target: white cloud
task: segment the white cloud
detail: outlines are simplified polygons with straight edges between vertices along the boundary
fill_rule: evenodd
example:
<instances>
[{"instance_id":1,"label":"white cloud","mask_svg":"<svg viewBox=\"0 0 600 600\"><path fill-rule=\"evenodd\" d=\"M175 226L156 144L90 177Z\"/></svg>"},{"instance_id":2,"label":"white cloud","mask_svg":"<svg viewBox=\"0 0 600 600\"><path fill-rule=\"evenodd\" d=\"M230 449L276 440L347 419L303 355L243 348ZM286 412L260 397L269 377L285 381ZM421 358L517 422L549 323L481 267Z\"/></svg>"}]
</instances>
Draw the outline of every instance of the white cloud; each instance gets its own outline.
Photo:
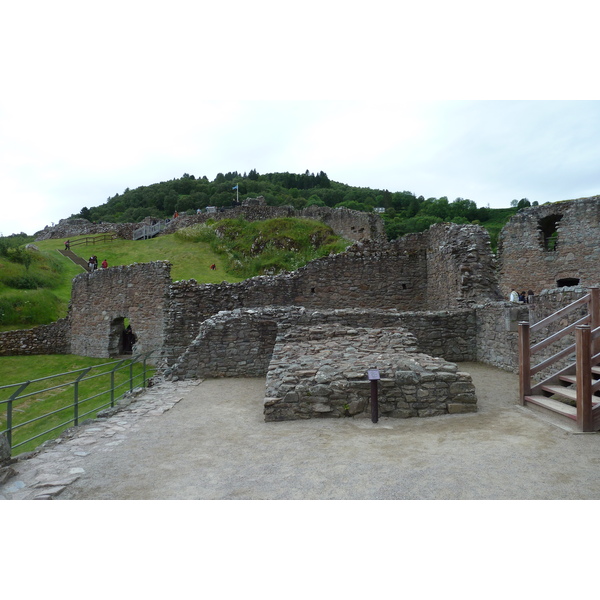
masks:
<instances>
[{"instance_id":1,"label":"white cloud","mask_svg":"<svg viewBox=\"0 0 600 600\"><path fill-rule=\"evenodd\" d=\"M98 205L119 191L181 176L184 172L213 178L219 171L325 171L332 179L359 186L411 191L422 196L469 197L479 203L506 206L512 198L555 199L598 193L599 103L496 103L462 102L464 98L530 97L532 82L557 92L557 96L577 97L574 81L589 82L581 52L591 43L584 34L591 25L578 21L578 61L564 61L569 47L568 17L560 13L561 43L552 36L551 9L543 16L543 45L536 45L532 36L509 43L511 28L524 32L539 17L520 1L518 25L511 22L510 11L489 15L480 4L464 1L452 5L429 1L394 6L376 0L370 4L307 1L299 7L272 1L203 3L181 0L166 3L124 0L86 3L64 0L51 3L34 0L4 6L0 52L9 59L3 65L3 93L0 97L0 231L5 234L22 230L31 233L87 207ZM551 68L537 60L544 50L552 60ZM528 63L528 48L537 59Z\"/></svg>"}]
</instances>

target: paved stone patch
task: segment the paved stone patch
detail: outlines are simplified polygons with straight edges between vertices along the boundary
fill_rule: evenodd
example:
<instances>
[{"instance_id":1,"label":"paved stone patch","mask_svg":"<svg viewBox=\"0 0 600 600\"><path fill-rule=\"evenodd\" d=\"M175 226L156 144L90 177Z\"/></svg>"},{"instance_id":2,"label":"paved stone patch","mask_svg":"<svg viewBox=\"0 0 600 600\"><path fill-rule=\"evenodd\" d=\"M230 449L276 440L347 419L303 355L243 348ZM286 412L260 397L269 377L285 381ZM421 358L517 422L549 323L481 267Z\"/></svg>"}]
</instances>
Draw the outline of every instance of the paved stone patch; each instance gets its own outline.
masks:
<instances>
[{"instance_id":1,"label":"paved stone patch","mask_svg":"<svg viewBox=\"0 0 600 600\"><path fill-rule=\"evenodd\" d=\"M11 477L0 485L0 500L54 499L86 472L86 458L93 454L110 452L123 443L129 433L138 429L141 422L158 417L171 408L182 399L182 393L200 384L201 380L175 382L165 385L161 383L147 390L113 415L100 418L62 432L61 437L46 443L32 455L25 455L7 468L15 472Z\"/></svg>"}]
</instances>

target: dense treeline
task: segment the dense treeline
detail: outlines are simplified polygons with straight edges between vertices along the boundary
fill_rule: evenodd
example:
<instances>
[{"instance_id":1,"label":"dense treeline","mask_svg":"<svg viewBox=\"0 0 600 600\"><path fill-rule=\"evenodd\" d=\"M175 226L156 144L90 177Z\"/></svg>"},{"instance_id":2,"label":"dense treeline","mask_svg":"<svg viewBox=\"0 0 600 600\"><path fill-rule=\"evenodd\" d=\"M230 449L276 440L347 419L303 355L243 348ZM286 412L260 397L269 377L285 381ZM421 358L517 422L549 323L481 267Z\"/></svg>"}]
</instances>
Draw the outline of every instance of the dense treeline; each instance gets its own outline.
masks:
<instances>
[{"instance_id":1,"label":"dense treeline","mask_svg":"<svg viewBox=\"0 0 600 600\"><path fill-rule=\"evenodd\" d=\"M229 172L225 174L219 173L212 182L206 176L198 177L185 173L181 178L127 190L108 199L105 204L91 208L84 207L77 216L96 222L138 222L148 216L159 218L170 218L175 211L181 214L210 206L225 207L234 205L238 193L241 200L247 197L263 196L269 206L291 205L298 210L313 205L332 207L345 207L356 210L369 212L378 209L385 209L382 215L385 221L388 238L395 239L408 233L419 232L438 222L479 223L485 226L495 220L497 213L488 207L478 207L474 201L460 198L450 201L447 197L435 198L425 198L408 191L397 192L352 186L330 180L325 172L315 174L308 171L302 174L280 173L260 174L254 169L247 173ZM513 208L509 210L512 215L518 208L513 200ZM503 219L510 217L503 212Z\"/></svg>"}]
</instances>

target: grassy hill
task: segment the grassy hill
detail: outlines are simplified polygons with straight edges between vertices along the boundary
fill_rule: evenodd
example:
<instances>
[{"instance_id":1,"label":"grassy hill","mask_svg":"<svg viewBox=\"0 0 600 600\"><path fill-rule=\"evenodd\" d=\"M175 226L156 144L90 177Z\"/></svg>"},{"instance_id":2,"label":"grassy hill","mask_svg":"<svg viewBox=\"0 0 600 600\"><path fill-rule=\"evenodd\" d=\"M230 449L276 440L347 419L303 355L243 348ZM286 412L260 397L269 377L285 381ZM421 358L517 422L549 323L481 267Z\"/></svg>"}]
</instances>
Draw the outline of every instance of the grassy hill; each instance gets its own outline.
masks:
<instances>
[{"instance_id":1,"label":"grassy hill","mask_svg":"<svg viewBox=\"0 0 600 600\"><path fill-rule=\"evenodd\" d=\"M393 191L353 186L330 180L325 172L297 174L287 172L259 174L255 169L247 173L229 172L225 174L219 173L212 182L205 176L198 177L185 173L182 177L132 189L127 189L108 198L105 203L94 207L83 207L79 213L72 215L94 221L121 223L126 222L140 222L144 217L169 218L177 211L180 215L191 214L208 206L229 207L236 204L238 193L240 198L263 196L268 206L293 206L296 210L314 205L335 208L341 207L368 212L384 209L382 214L388 239L396 239L402 235L423 231L436 222L470 223L476 222L485 227L497 218L496 209L479 206L471 199L459 198L451 200L444 196L437 198L425 198L408 191ZM523 199L523 206L528 206L529 202ZM514 214L516 207L507 210ZM507 197L507 206L512 202Z\"/></svg>"},{"instance_id":2,"label":"grassy hill","mask_svg":"<svg viewBox=\"0 0 600 600\"><path fill-rule=\"evenodd\" d=\"M334 235L330 228L320 222L302 219L276 219L251 223L239 219L221 221L180 230L174 234L159 236L153 239L136 241L119 239L103 243L72 246L72 251L85 260L95 254L100 264L105 258L110 266L166 260L172 263L171 277L175 280L194 279L200 283L238 282L256 275L294 270L318 257L343 251L350 242ZM64 238L35 242L35 250L24 250L19 247L0 256L0 330L26 328L52 322L66 315L70 298L72 278L85 271L57 251L64 248ZM214 263L216 270L209 269ZM70 238L73 243L79 238Z\"/></svg>"}]
</instances>

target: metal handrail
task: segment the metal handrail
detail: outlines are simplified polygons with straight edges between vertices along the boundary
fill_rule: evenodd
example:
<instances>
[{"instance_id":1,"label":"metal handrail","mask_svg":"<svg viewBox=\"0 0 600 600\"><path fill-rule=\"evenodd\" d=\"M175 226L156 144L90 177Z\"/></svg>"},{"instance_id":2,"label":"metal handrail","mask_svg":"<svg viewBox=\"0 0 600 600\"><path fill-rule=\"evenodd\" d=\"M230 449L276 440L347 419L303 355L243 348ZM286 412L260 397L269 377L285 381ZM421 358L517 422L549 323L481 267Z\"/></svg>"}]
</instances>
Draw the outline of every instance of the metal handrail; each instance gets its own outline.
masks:
<instances>
[{"instance_id":1,"label":"metal handrail","mask_svg":"<svg viewBox=\"0 0 600 600\"><path fill-rule=\"evenodd\" d=\"M11 450L20 447L57 430L61 430L71 425L77 426L82 418L100 411L106 408L115 406L116 401L122 397L126 392L115 398L115 391L124 386L128 386L128 391L133 391L133 381L141 378L141 387L145 387L149 378L146 364L149 357L155 351L151 351L134 356L128 360L119 360L76 370L9 385L0 386L0 390L16 389L8 399L0 400L0 408L6 404L6 428L0 431L0 435L5 434ZM46 392L73 385L74 391L72 403L14 425L14 403L33 396L38 396ZM22 428L70 409L73 410L73 416L66 421L45 430L13 445L13 433ZM85 398L80 398L79 391L79 384L102 376L109 377L110 383L104 390ZM59 377L69 377L69 381L32 392L22 394L30 385ZM85 413L80 414L79 410L82 405L100 397L104 395L110 395L110 401L94 406ZM115 385L115 372L129 370L128 376L122 381ZM113 365L117 365L109 370L87 376L87 373L94 369L105 368ZM133 370L134 364L142 364L142 372L134 375Z\"/></svg>"}]
</instances>

